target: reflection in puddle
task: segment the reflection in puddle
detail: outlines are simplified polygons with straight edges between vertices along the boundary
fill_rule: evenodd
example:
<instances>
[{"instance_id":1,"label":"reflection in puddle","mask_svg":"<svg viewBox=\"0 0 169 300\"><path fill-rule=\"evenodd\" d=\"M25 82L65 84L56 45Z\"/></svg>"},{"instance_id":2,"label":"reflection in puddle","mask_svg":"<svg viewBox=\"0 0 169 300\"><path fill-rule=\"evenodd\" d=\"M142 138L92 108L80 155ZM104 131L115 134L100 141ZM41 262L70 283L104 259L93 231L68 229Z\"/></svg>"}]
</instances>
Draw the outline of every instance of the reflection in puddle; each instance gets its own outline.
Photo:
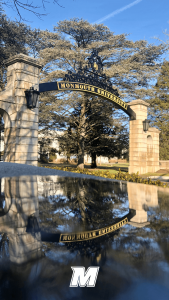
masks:
<instances>
[{"instance_id":1,"label":"reflection in puddle","mask_svg":"<svg viewBox=\"0 0 169 300\"><path fill-rule=\"evenodd\" d=\"M131 295L130 299L150 299L145 294L143 288L146 282L148 290L154 284L156 292L153 299L164 299L169 292L168 287L169 263L169 240L168 236L169 220L169 204L168 200L169 190L149 185L108 181L89 180L77 178L66 178L55 176L42 177L32 176L25 176L18 178L2 178L0 186L0 293L3 299L81 299L126 299L126 294ZM69 287L72 274L71 266L85 266L100 266L96 287L91 290L79 288L75 290ZM76 232L93 231L112 226L126 217L130 220L127 224L113 232L105 234L94 239L83 240L78 242L59 243L60 234ZM138 289L140 294L136 296Z\"/></svg>"},{"instance_id":2,"label":"reflection in puddle","mask_svg":"<svg viewBox=\"0 0 169 300\"><path fill-rule=\"evenodd\" d=\"M22 179L18 178L4 179L2 181L1 189L2 191L0 201L1 208L0 227L0 232L3 232L3 236L2 240L8 238L9 249L9 253L8 253L10 261L14 263L24 263L28 261L33 258L38 258L41 254L41 239L40 230L38 226L39 208L37 190L37 177L22 177ZM5 203L2 209L2 203L6 202ZM4 252L3 248L0 250Z\"/></svg>"}]
</instances>

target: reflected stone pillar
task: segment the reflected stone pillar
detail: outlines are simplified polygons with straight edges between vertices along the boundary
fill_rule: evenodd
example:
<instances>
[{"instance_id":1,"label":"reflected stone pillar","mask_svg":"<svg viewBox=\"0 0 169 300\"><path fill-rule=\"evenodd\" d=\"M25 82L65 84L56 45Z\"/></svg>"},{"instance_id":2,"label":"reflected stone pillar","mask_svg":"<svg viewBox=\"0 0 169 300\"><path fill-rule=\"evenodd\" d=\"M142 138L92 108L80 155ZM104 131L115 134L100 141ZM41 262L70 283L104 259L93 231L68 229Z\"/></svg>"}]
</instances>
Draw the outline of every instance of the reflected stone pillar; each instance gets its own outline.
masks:
<instances>
[{"instance_id":1,"label":"reflected stone pillar","mask_svg":"<svg viewBox=\"0 0 169 300\"><path fill-rule=\"evenodd\" d=\"M149 224L149 222L147 222L147 214L146 207L153 207L158 206L158 189L156 186L143 184L139 184L128 182L127 183L128 196L129 204L129 209L135 210L136 214L132 219L131 217L129 224L130 224L136 227L143 227Z\"/></svg>"},{"instance_id":2,"label":"reflected stone pillar","mask_svg":"<svg viewBox=\"0 0 169 300\"><path fill-rule=\"evenodd\" d=\"M38 224L39 210L38 197L37 176L23 176L19 178L6 178L5 183L3 189L4 190L3 197L7 203L8 212L0 218L0 231L8 234L9 244L9 258L11 262L19 264L24 263L32 259L41 257L41 237L40 230Z\"/></svg>"},{"instance_id":3,"label":"reflected stone pillar","mask_svg":"<svg viewBox=\"0 0 169 300\"><path fill-rule=\"evenodd\" d=\"M9 250L10 260L11 262L19 264L27 262L31 260L39 258L42 256L41 245L41 236L40 232L34 235L26 232L26 228L17 228L17 229L14 234L8 236L9 238Z\"/></svg>"}]
</instances>

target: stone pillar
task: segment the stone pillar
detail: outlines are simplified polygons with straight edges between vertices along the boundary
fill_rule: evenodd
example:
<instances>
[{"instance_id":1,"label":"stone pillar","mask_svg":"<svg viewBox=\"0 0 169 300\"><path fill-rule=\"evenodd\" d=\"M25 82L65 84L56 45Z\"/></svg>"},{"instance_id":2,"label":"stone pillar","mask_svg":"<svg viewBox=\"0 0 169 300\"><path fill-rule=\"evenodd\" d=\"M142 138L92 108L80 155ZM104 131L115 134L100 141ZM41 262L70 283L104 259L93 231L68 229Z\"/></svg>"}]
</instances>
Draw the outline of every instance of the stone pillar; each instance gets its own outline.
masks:
<instances>
[{"instance_id":1,"label":"stone pillar","mask_svg":"<svg viewBox=\"0 0 169 300\"><path fill-rule=\"evenodd\" d=\"M139 174L143 174L147 172L147 133L143 131L143 121L148 118L147 117L147 108L149 104L142 100L138 99L133 101L128 104L131 108L136 114L136 120L130 120L129 144L129 173L135 173L139 172Z\"/></svg>"},{"instance_id":2,"label":"stone pillar","mask_svg":"<svg viewBox=\"0 0 169 300\"><path fill-rule=\"evenodd\" d=\"M37 89L39 82L39 75L41 66L36 59L27 56L23 54L18 54L11 58L6 61L7 69L7 85L4 92L3 90L0 94L0 110L3 115L4 121L4 142L5 146L4 153L4 161L34 165L37 165L38 153L37 146L38 148L38 102L37 104L37 108L32 109L28 109L25 94L25 90L33 86Z\"/></svg>"}]
</instances>

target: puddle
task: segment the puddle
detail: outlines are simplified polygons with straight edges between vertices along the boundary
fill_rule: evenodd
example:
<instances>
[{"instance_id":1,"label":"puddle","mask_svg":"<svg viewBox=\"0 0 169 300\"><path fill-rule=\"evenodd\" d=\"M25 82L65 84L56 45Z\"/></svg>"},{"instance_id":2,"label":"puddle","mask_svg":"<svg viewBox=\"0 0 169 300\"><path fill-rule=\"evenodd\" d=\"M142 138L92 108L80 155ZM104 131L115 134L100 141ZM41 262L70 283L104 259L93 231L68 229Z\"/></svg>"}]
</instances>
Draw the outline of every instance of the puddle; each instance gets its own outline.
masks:
<instances>
[{"instance_id":1,"label":"puddle","mask_svg":"<svg viewBox=\"0 0 169 300\"><path fill-rule=\"evenodd\" d=\"M53 176L42 177L38 176L21 176L23 177L2 178L0 182L0 299L93 299L115 299L119 300L128 299L142 299L147 300L151 298L151 290L154 299L169 299L169 286L168 282L169 270L169 189L148 185L76 178ZM84 266L86 271L88 267L95 266L100 267L95 287L91 289L86 287L69 288L72 275L72 266ZM66 240L60 239L62 234L67 236ZM80 240L76 237L81 234ZM123 222L127 217L127 223Z\"/></svg>"}]
</instances>

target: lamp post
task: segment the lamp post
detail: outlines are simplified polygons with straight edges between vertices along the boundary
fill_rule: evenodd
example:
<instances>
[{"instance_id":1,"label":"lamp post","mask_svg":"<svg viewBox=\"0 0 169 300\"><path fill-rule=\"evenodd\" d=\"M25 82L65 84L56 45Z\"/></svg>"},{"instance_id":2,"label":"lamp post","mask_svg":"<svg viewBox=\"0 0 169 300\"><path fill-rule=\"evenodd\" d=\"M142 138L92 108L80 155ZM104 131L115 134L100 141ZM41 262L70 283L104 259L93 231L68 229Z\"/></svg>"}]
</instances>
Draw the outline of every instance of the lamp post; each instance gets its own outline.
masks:
<instances>
[{"instance_id":1,"label":"lamp post","mask_svg":"<svg viewBox=\"0 0 169 300\"><path fill-rule=\"evenodd\" d=\"M41 94L36 90L34 90L34 87L31 87L30 90L26 90L25 93L27 102L27 106L29 109L34 108L36 108L39 94Z\"/></svg>"},{"instance_id":2,"label":"lamp post","mask_svg":"<svg viewBox=\"0 0 169 300\"><path fill-rule=\"evenodd\" d=\"M146 118L143 122L143 129L146 133L147 130L148 132L149 126L150 121L147 119Z\"/></svg>"}]
</instances>

